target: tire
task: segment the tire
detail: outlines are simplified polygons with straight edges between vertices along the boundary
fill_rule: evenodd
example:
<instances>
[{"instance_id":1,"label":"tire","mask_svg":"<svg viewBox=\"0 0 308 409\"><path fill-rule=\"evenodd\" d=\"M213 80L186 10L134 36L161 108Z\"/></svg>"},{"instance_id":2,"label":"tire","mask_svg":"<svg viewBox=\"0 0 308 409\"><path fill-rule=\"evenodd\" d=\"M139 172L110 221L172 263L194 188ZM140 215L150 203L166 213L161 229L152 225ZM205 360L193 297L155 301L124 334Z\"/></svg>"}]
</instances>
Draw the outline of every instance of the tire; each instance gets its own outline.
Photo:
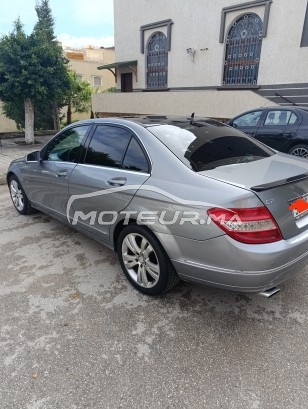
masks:
<instances>
[{"instance_id":1,"label":"tire","mask_svg":"<svg viewBox=\"0 0 308 409\"><path fill-rule=\"evenodd\" d=\"M9 178L9 187L11 198L15 208L19 213L23 215L27 215L32 214L34 210L31 205L26 195L18 178L14 175Z\"/></svg>"},{"instance_id":2,"label":"tire","mask_svg":"<svg viewBox=\"0 0 308 409\"><path fill-rule=\"evenodd\" d=\"M307 158L308 160L308 145L301 144L293 146L288 153L295 156L303 157L301 158Z\"/></svg>"},{"instance_id":3,"label":"tire","mask_svg":"<svg viewBox=\"0 0 308 409\"><path fill-rule=\"evenodd\" d=\"M127 279L136 289L145 294L153 296L166 292L179 282L179 278L171 262L163 248L154 234L144 227L132 224L124 228L121 232L118 239L117 246L118 257L123 271Z\"/></svg>"}]
</instances>

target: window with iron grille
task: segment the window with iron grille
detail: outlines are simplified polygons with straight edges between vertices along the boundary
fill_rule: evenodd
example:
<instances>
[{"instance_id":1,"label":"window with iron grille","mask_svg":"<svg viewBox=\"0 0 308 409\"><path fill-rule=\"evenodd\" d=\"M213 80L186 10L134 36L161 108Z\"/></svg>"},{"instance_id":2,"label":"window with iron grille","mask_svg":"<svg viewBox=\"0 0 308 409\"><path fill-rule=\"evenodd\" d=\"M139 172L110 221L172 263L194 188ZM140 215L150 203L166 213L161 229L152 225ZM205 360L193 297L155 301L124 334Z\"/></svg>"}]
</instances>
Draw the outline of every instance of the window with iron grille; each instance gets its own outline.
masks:
<instances>
[{"instance_id":1,"label":"window with iron grille","mask_svg":"<svg viewBox=\"0 0 308 409\"><path fill-rule=\"evenodd\" d=\"M235 21L228 33L226 40L226 51L224 65L224 72L223 85L256 85L257 83L262 42L262 21L258 15L253 13L251 14L247 14Z\"/></svg>"},{"instance_id":2,"label":"window with iron grille","mask_svg":"<svg viewBox=\"0 0 308 409\"><path fill-rule=\"evenodd\" d=\"M148 42L146 52L147 66L146 70L147 82L147 88L163 88L167 87L168 77L168 60L167 43L167 39L165 35L161 32L157 32L153 34Z\"/></svg>"}]
</instances>

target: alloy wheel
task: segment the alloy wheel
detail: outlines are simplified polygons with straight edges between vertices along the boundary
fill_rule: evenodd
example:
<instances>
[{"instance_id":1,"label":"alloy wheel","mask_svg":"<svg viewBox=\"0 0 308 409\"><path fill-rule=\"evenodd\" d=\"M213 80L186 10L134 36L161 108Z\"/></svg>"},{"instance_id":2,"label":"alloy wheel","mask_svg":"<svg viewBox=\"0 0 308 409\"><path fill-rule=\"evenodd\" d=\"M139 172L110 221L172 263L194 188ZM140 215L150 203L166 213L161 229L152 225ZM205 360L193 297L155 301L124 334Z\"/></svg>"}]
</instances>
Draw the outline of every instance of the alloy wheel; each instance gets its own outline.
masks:
<instances>
[{"instance_id":1,"label":"alloy wheel","mask_svg":"<svg viewBox=\"0 0 308 409\"><path fill-rule=\"evenodd\" d=\"M124 265L129 275L135 283L144 288L153 288L157 283L160 276L160 267L158 258L151 244L142 234L130 233L124 239L122 245L122 257Z\"/></svg>"},{"instance_id":2,"label":"alloy wheel","mask_svg":"<svg viewBox=\"0 0 308 409\"><path fill-rule=\"evenodd\" d=\"M12 179L10 185L10 191L13 203L16 208L19 212L22 212L24 208L24 198L23 193L19 185L15 179Z\"/></svg>"},{"instance_id":3,"label":"alloy wheel","mask_svg":"<svg viewBox=\"0 0 308 409\"><path fill-rule=\"evenodd\" d=\"M299 147L292 150L291 154L295 156L303 157L304 158L308 158L308 149L304 147Z\"/></svg>"}]
</instances>

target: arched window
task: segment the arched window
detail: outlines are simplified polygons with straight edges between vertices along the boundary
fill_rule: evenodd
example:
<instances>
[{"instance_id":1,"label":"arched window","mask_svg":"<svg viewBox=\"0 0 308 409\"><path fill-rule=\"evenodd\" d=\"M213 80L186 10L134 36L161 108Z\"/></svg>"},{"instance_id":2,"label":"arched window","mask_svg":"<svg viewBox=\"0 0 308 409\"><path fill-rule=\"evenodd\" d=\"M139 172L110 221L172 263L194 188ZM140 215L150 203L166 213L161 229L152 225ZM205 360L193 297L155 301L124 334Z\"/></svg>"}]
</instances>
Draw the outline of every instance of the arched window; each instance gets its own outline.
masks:
<instances>
[{"instance_id":1,"label":"arched window","mask_svg":"<svg viewBox=\"0 0 308 409\"><path fill-rule=\"evenodd\" d=\"M230 29L226 39L226 51L224 65L224 75L223 84L226 85L256 85L258 76L260 58L262 42L262 21L258 15L254 14L247 14L235 21Z\"/></svg>"},{"instance_id":2,"label":"arched window","mask_svg":"<svg viewBox=\"0 0 308 409\"><path fill-rule=\"evenodd\" d=\"M167 38L162 32L158 32L153 34L149 40L147 45L146 54L147 66L146 70L147 78L147 88L162 88L167 87L168 75L168 61L167 42Z\"/></svg>"}]
</instances>

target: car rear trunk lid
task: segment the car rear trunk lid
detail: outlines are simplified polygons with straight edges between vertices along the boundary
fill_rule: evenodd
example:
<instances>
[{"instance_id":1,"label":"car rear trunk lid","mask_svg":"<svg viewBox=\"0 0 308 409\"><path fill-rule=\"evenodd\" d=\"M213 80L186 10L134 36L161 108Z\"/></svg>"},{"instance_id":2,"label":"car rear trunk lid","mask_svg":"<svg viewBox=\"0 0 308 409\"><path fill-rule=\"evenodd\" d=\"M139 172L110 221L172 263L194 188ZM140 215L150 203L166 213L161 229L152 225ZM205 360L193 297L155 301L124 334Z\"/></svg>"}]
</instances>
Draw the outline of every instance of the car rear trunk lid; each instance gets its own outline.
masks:
<instances>
[{"instance_id":1,"label":"car rear trunk lid","mask_svg":"<svg viewBox=\"0 0 308 409\"><path fill-rule=\"evenodd\" d=\"M308 231L308 161L280 153L271 157L244 164L229 165L206 171L198 173L199 174L225 182L252 191L268 209L275 219L281 231L283 238L287 240L305 231Z\"/></svg>"}]
</instances>

